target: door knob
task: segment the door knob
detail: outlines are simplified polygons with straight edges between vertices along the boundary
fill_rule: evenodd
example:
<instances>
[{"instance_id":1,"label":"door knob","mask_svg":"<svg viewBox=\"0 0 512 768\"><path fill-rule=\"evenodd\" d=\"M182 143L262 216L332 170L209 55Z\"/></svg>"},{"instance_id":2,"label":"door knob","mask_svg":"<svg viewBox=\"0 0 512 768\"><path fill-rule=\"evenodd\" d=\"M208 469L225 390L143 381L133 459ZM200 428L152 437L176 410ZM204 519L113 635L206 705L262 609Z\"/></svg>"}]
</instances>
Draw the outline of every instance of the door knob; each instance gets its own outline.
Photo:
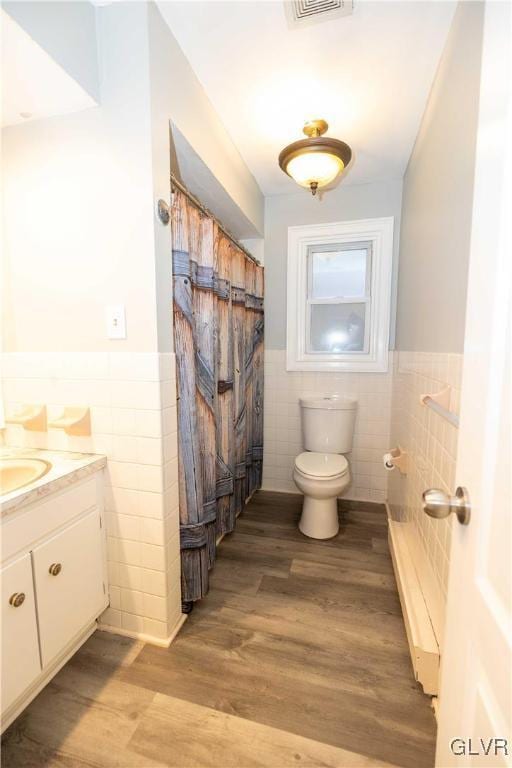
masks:
<instances>
[{"instance_id":1,"label":"door knob","mask_svg":"<svg viewBox=\"0 0 512 768\"><path fill-rule=\"evenodd\" d=\"M54 576L56 576L60 573L62 569L62 565L59 563L53 563L49 568L49 573Z\"/></svg>"},{"instance_id":2,"label":"door knob","mask_svg":"<svg viewBox=\"0 0 512 768\"><path fill-rule=\"evenodd\" d=\"M22 592L18 593L16 593L12 594L9 600L9 604L14 607L16 608L21 606L25 600L25 594Z\"/></svg>"},{"instance_id":3,"label":"door knob","mask_svg":"<svg viewBox=\"0 0 512 768\"><path fill-rule=\"evenodd\" d=\"M470 520L471 507L467 490L463 487L459 486L456 490L455 496L450 496L440 489L428 489L422 495L423 505L423 511L433 518L440 519L448 517L451 512L455 513L459 522L464 525L468 524Z\"/></svg>"}]
</instances>

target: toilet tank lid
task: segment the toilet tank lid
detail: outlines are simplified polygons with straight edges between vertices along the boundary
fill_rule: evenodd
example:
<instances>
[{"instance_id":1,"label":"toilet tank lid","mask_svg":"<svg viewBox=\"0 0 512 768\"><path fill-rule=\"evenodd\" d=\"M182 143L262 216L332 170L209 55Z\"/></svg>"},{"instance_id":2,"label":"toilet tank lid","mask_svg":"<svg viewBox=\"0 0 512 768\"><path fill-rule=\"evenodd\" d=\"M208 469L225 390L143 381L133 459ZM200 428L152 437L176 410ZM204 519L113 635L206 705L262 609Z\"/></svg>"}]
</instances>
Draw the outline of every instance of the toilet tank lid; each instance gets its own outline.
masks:
<instances>
[{"instance_id":1,"label":"toilet tank lid","mask_svg":"<svg viewBox=\"0 0 512 768\"><path fill-rule=\"evenodd\" d=\"M348 396L335 394L331 395L299 398L300 406L304 408L311 408L331 410L355 410L357 407L357 400Z\"/></svg>"}]
</instances>

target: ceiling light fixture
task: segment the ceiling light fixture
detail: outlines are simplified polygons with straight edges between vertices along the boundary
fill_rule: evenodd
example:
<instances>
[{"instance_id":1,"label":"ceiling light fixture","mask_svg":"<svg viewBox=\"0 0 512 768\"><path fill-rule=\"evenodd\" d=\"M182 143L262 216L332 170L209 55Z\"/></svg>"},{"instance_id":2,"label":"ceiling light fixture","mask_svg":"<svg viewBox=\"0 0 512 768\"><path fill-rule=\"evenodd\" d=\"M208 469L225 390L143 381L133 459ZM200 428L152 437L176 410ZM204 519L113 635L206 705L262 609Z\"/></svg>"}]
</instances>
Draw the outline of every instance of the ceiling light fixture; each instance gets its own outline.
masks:
<instances>
[{"instance_id":1,"label":"ceiling light fixture","mask_svg":"<svg viewBox=\"0 0 512 768\"><path fill-rule=\"evenodd\" d=\"M300 185L310 189L314 196L318 188L324 187L333 181L343 170L351 160L352 154L351 148L345 143L339 140L323 136L329 127L325 120L314 120L306 123L303 129L304 134L309 138L294 142L283 149L279 156L279 167Z\"/></svg>"}]
</instances>

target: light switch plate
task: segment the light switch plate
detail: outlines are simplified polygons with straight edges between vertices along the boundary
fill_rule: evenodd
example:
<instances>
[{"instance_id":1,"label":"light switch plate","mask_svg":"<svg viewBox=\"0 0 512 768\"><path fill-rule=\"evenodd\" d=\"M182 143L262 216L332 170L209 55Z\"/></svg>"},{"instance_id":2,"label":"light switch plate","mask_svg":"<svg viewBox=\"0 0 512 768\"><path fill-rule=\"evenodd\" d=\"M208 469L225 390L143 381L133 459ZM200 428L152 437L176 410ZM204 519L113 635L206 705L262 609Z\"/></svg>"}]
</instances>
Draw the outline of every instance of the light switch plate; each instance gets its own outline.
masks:
<instances>
[{"instance_id":1,"label":"light switch plate","mask_svg":"<svg viewBox=\"0 0 512 768\"><path fill-rule=\"evenodd\" d=\"M125 309L124 305L111 305L106 307L106 314L107 336L110 339L126 339L126 322Z\"/></svg>"}]
</instances>

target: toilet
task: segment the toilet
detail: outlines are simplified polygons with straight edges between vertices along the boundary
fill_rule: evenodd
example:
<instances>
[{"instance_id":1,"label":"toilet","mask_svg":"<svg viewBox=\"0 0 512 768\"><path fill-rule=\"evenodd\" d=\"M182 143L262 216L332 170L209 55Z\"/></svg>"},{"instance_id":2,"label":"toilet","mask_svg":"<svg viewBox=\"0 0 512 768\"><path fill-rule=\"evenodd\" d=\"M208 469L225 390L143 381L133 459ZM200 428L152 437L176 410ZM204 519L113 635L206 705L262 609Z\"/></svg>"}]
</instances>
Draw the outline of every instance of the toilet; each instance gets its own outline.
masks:
<instances>
[{"instance_id":1,"label":"toilet","mask_svg":"<svg viewBox=\"0 0 512 768\"><path fill-rule=\"evenodd\" d=\"M306 397L300 399L303 446L305 450L295 458L293 479L299 490L304 494L303 509L299 524L300 531L306 536L317 539L326 539L334 537L338 532L339 528L337 506L337 498L350 483L350 472L348 460L343 454L350 452L352 447L357 401L341 394L321 397Z\"/></svg>"}]
</instances>

